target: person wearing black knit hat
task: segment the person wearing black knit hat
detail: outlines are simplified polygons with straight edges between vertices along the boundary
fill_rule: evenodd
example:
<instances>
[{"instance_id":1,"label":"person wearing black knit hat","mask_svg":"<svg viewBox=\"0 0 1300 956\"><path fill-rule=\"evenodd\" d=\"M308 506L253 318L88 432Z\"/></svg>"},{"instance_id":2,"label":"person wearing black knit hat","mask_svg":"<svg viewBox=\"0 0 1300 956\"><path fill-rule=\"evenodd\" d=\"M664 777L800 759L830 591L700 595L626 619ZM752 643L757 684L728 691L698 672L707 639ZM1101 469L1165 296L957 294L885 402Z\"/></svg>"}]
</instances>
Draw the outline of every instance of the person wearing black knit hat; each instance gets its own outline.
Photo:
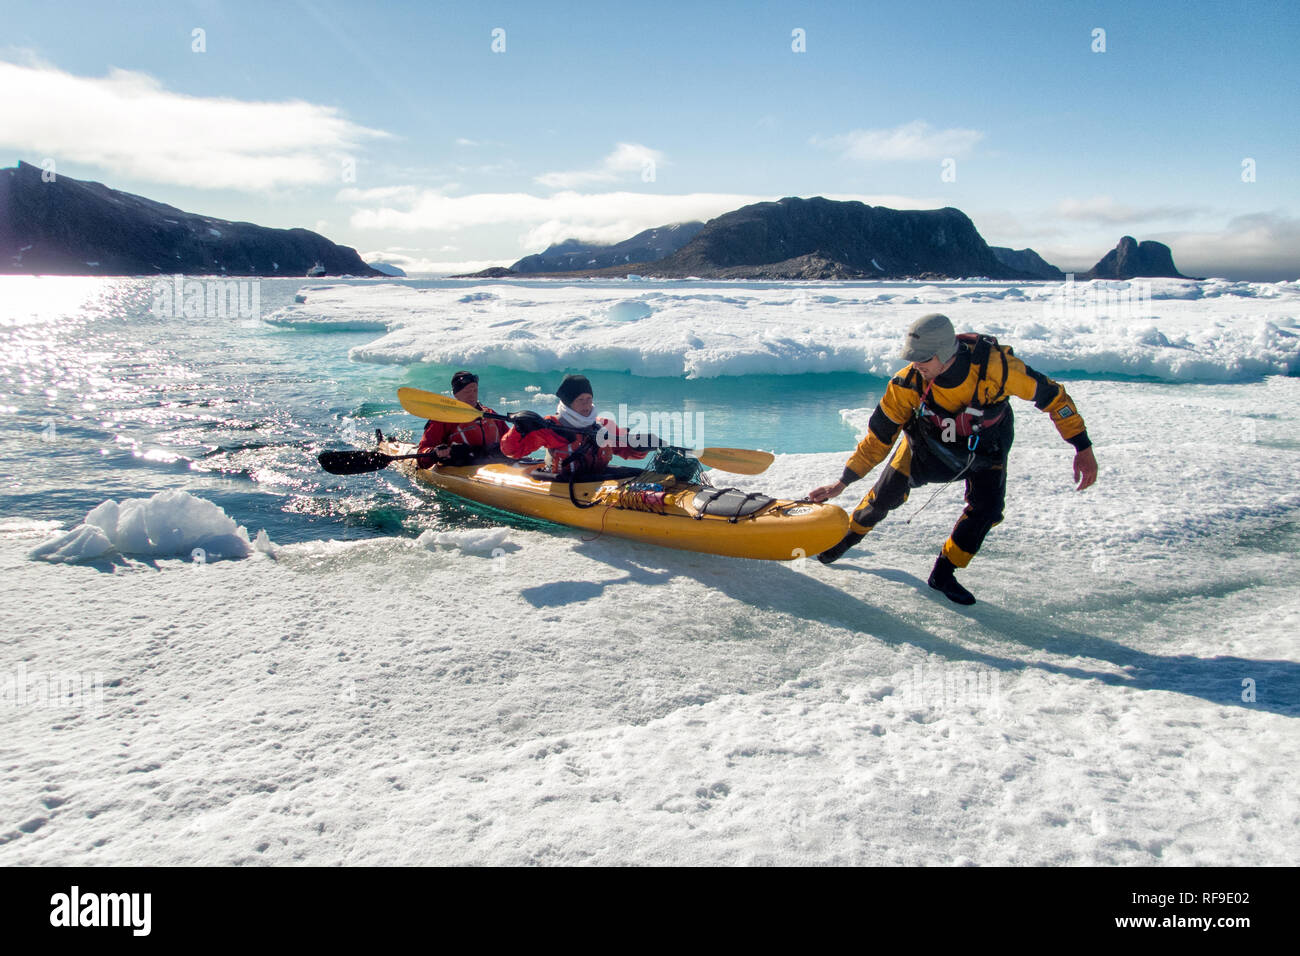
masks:
<instances>
[{"instance_id":1,"label":"person wearing black knit hat","mask_svg":"<svg viewBox=\"0 0 1300 956\"><path fill-rule=\"evenodd\" d=\"M556 391L556 395L564 405L572 408L575 400L583 394L594 395L589 379L584 376L571 374L566 376Z\"/></svg>"},{"instance_id":2,"label":"person wearing black knit hat","mask_svg":"<svg viewBox=\"0 0 1300 956\"><path fill-rule=\"evenodd\" d=\"M505 425L495 420L480 418L468 423L452 423L428 421L417 452L424 453L416 460L420 468L431 468L436 462L441 464L464 465L471 463L474 459L494 452L506 430ZM452 397L489 414L496 414L492 409L478 403L478 375L466 370L456 371L451 380Z\"/></svg>"},{"instance_id":3,"label":"person wearing black knit hat","mask_svg":"<svg viewBox=\"0 0 1300 956\"><path fill-rule=\"evenodd\" d=\"M453 374L451 381L451 389L454 398L466 386L470 384L477 384L479 380L477 375L466 370L461 370Z\"/></svg>"},{"instance_id":4,"label":"person wearing black knit hat","mask_svg":"<svg viewBox=\"0 0 1300 956\"><path fill-rule=\"evenodd\" d=\"M525 411L512 416L512 427L501 439L501 451L511 458L522 458L541 448L546 448L546 467L549 472L567 477L599 474L605 470L614 455L630 459L642 459L648 454L649 447L632 447L627 444L627 433L609 419L596 417L593 387L586 376L571 374L565 377L555 392L559 401L555 414L544 418L535 412ZM567 427L556 431L551 425Z\"/></svg>"}]
</instances>

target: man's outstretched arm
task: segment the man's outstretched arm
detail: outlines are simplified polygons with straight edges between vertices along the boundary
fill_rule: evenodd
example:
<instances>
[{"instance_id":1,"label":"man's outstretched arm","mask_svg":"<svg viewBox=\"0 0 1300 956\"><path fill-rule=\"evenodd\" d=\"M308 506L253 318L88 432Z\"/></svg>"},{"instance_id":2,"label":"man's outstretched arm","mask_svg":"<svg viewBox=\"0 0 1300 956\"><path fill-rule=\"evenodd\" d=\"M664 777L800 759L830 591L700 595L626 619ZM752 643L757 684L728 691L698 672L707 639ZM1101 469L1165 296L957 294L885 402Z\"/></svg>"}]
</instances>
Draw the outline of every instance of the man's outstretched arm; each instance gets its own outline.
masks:
<instances>
[{"instance_id":1,"label":"man's outstretched arm","mask_svg":"<svg viewBox=\"0 0 1300 956\"><path fill-rule=\"evenodd\" d=\"M1084 421L1075 404L1063 386L1041 373L1035 371L1013 355L1005 355L1008 365L1006 392L1031 402L1039 409L1049 414L1061 437L1076 449L1073 464L1074 479L1077 490L1083 490L1096 482L1098 467Z\"/></svg>"}]
</instances>

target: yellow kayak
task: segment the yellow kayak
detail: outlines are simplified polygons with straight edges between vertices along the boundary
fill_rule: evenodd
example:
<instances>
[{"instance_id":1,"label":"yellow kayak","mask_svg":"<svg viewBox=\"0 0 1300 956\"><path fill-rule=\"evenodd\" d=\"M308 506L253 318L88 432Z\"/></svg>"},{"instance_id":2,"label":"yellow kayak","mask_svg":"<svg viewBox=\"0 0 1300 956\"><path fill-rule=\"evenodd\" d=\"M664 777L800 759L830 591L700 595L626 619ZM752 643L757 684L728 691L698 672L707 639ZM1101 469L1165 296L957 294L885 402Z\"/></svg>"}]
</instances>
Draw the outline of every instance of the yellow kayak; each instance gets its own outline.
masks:
<instances>
[{"instance_id":1,"label":"yellow kayak","mask_svg":"<svg viewBox=\"0 0 1300 956\"><path fill-rule=\"evenodd\" d=\"M839 542L848 530L848 516L839 506L769 498L761 495L680 482L671 476L647 475L627 468L628 475L574 483L533 477L542 468L540 461L497 459L462 466L436 465L430 469L419 468L414 458L396 462L392 466L423 482L466 499L521 515L677 549L727 556L769 560L790 560L817 554ZM388 455L413 454L416 445L384 440L377 450Z\"/></svg>"}]
</instances>

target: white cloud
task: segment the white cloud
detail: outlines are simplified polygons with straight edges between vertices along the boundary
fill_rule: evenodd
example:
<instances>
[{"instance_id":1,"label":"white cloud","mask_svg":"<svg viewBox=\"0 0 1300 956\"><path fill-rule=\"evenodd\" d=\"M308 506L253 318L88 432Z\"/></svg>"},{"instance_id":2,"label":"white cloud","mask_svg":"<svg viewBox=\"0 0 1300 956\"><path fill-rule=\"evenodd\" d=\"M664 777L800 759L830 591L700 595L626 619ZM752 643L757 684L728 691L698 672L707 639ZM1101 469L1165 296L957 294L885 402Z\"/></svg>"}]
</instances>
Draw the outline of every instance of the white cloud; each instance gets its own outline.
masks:
<instances>
[{"instance_id":1,"label":"white cloud","mask_svg":"<svg viewBox=\"0 0 1300 956\"><path fill-rule=\"evenodd\" d=\"M1221 276L1259 281L1300 280L1300 218L1277 212L1260 212L1233 217L1222 230L1165 232L1142 237L1162 242L1171 247L1176 265L1183 274L1202 276Z\"/></svg>"},{"instance_id":2,"label":"white cloud","mask_svg":"<svg viewBox=\"0 0 1300 956\"><path fill-rule=\"evenodd\" d=\"M279 187L340 182L343 160L353 156L367 140L388 137L389 133L360 126L342 117L336 108L301 101L263 102L192 96L169 91L148 74L112 68L105 78L76 76L45 64L21 65L0 61L0 147L20 152L27 160L38 163L47 158L99 167L124 178L202 188L220 188L259 192Z\"/></svg>"},{"instance_id":3,"label":"white cloud","mask_svg":"<svg viewBox=\"0 0 1300 956\"><path fill-rule=\"evenodd\" d=\"M936 129L926 122L917 120L889 129L854 130L844 134L828 137L812 137L812 145L840 151L843 158L861 161L933 160L960 157L968 154L975 144L984 138L984 132L968 129Z\"/></svg>"},{"instance_id":4,"label":"white cloud","mask_svg":"<svg viewBox=\"0 0 1300 956\"><path fill-rule=\"evenodd\" d=\"M516 260L476 260L450 261L428 257L430 253L438 250L413 250L399 251L395 247L360 253L364 262L385 262L396 266L408 273L462 274L476 272L494 266L509 267Z\"/></svg>"},{"instance_id":5,"label":"white cloud","mask_svg":"<svg viewBox=\"0 0 1300 956\"><path fill-rule=\"evenodd\" d=\"M620 142L598 167L586 170L546 173L535 177L535 181L545 186L560 189L571 189L585 184L620 181L634 175L640 177L645 169L656 170L664 161L663 153L640 144Z\"/></svg>"},{"instance_id":6,"label":"white cloud","mask_svg":"<svg viewBox=\"0 0 1300 956\"><path fill-rule=\"evenodd\" d=\"M1192 205L1136 207L1119 203L1107 195L1081 200L1067 198L1058 203L1054 211L1057 216L1067 219L1109 225L1125 226L1160 220L1184 220L1210 212L1208 207Z\"/></svg>"},{"instance_id":7,"label":"white cloud","mask_svg":"<svg viewBox=\"0 0 1300 956\"><path fill-rule=\"evenodd\" d=\"M1060 237L1065 231L1060 220L1048 215L1039 214L1024 218L1000 208L981 208L977 209L965 209L983 238L992 246L1011 246L1021 248L1036 241L1051 240Z\"/></svg>"},{"instance_id":8,"label":"white cloud","mask_svg":"<svg viewBox=\"0 0 1300 956\"><path fill-rule=\"evenodd\" d=\"M623 239L649 226L694 219L707 219L750 202L768 198L725 194L660 195L625 192L586 194L569 191L543 197L522 193L482 193L451 197L437 191L425 190L415 202L401 209L386 205L354 211L349 222L353 228L410 231L434 230L451 231L469 227L511 224L549 232L557 230L587 238Z\"/></svg>"}]
</instances>

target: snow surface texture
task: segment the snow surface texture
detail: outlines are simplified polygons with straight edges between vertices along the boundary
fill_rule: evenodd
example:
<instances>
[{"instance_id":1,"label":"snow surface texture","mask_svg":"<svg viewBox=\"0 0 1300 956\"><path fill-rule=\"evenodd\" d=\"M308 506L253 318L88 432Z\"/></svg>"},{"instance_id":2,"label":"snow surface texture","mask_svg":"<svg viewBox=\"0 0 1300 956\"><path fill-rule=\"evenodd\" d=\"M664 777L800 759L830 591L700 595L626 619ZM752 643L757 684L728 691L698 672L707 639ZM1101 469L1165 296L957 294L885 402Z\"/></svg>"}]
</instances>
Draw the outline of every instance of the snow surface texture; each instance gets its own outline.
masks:
<instances>
[{"instance_id":1,"label":"snow surface texture","mask_svg":"<svg viewBox=\"0 0 1300 956\"><path fill-rule=\"evenodd\" d=\"M647 292L646 285L491 285L474 290L386 285L312 287L302 292L303 301L271 315L268 322L310 330L383 328L388 334L350 352L353 358L369 362L473 367L494 366L529 371L575 368L687 377L851 371L886 376L897 370L900 333L912 319L933 310L948 313L959 330L979 330L1013 343L1019 355L1039 371L1137 375L1178 382L1232 382L1300 372L1300 282L1262 283L1157 279L1025 284L956 282L925 285L904 283L779 285L768 288L726 283L675 283Z\"/></svg>"},{"instance_id":2,"label":"snow surface texture","mask_svg":"<svg viewBox=\"0 0 1300 956\"><path fill-rule=\"evenodd\" d=\"M275 548L263 530L252 542L245 528L236 524L220 507L183 491L173 490L142 499L108 500L91 510L84 521L71 530L54 536L31 551L29 557L54 562L83 562L122 556L166 557L183 556L196 562L246 557L256 549L271 554Z\"/></svg>"},{"instance_id":3,"label":"snow surface texture","mask_svg":"<svg viewBox=\"0 0 1300 956\"><path fill-rule=\"evenodd\" d=\"M1097 445L1101 482L1081 495L1070 490L1071 450L1032 406L1021 403L1005 519L964 577L982 603L960 610L924 587L926 573L961 504L954 487L921 512L924 488L838 565L777 565L696 555L577 532L522 529L292 545L237 561L127 560L110 568L31 561L27 552L52 529L17 515L0 524L1 623L6 733L0 745L0 865L153 864L678 863L1290 865L1300 856L1300 686L1294 636L1300 628L1300 446L1293 425L1300 380L1274 377L1254 384L1191 386L1105 382L1070 383ZM839 474L845 454L781 456L765 476L735 480L758 491L796 495ZM850 506L870 483L861 482L840 500Z\"/></svg>"}]
</instances>

